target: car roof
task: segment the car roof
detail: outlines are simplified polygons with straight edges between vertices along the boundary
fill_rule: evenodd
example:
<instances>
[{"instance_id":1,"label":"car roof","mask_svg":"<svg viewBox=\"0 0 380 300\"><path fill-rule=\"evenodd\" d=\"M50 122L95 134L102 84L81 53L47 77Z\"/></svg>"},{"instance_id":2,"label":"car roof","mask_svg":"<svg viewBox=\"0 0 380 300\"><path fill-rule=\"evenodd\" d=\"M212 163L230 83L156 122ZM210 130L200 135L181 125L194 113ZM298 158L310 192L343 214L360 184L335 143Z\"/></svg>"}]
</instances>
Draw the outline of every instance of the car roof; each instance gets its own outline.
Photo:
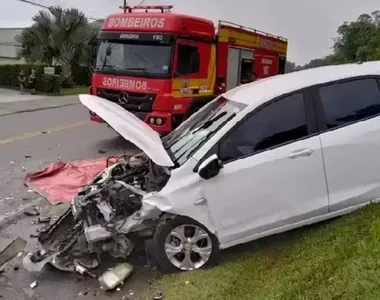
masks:
<instances>
[{"instance_id":1,"label":"car roof","mask_svg":"<svg viewBox=\"0 0 380 300\"><path fill-rule=\"evenodd\" d=\"M230 100L248 105L248 107L256 107L272 99L288 93L315 85L326 83L339 80L368 75L380 75L380 61L375 61L371 62L350 64L327 66L304 70L281 75L278 75L258 80L252 83L246 84L233 89L223 94L224 97Z\"/></svg>"}]
</instances>

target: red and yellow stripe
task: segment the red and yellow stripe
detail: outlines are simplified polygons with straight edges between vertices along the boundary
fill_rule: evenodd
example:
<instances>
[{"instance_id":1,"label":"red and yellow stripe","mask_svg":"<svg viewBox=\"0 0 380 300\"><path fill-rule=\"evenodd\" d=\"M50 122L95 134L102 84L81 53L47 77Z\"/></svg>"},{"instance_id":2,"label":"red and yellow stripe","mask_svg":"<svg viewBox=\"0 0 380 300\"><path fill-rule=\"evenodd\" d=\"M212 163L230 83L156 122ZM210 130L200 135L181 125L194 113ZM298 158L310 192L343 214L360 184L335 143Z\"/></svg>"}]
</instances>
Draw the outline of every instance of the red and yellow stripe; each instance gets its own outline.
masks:
<instances>
[{"instance_id":1,"label":"red and yellow stripe","mask_svg":"<svg viewBox=\"0 0 380 300\"><path fill-rule=\"evenodd\" d=\"M230 40L233 39L235 40L235 44L242 47L253 48L261 48L261 39L267 38L257 33L240 30L233 28L221 28L218 33L220 43L221 42L226 42L230 43ZM281 54L286 55L287 51L287 42L285 41L275 39L271 37L271 40L275 42L275 51Z\"/></svg>"}]
</instances>

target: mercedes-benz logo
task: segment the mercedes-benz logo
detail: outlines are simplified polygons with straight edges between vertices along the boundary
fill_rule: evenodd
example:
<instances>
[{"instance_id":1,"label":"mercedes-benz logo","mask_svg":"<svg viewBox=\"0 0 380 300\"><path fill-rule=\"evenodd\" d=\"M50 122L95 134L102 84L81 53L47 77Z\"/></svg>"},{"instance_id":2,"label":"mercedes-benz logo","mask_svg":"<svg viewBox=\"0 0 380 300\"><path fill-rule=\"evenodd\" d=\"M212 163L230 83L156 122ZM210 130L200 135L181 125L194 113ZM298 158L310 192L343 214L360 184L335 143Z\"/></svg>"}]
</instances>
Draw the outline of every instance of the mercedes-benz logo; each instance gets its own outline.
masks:
<instances>
[{"instance_id":1,"label":"mercedes-benz logo","mask_svg":"<svg viewBox=\"0 0 380 300\"><path fill-rule=\"evenodd\" d=\"M125 92L121 92L118 97L118 100L120 104L127 104L128 102L128 94Z\"/></svg>"}]
</instances>

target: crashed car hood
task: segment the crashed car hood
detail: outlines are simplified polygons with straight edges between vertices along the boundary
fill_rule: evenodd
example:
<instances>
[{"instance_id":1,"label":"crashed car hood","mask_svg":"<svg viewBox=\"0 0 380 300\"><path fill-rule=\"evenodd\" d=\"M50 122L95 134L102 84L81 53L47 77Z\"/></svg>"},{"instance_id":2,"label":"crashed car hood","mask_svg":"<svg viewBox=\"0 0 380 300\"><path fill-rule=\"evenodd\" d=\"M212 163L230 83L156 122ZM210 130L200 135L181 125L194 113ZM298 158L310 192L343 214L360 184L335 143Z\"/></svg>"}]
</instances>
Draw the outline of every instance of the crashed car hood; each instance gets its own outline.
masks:
<instances>
[{"instance_id":1,"label":"crashed car hood","mask_svg":"<svg viewBox=\"0 0 380 300\"><path fill-rule=\"evenodd\" d=\"M168 167L174 166L174 164L163 145L159 134L142 121L119 105L105 99L92 95L79 95L81 103L91 111L95 113L107 123L122 136L140 148L152 161L158 165Z\"/></svg>"}]
</instances>

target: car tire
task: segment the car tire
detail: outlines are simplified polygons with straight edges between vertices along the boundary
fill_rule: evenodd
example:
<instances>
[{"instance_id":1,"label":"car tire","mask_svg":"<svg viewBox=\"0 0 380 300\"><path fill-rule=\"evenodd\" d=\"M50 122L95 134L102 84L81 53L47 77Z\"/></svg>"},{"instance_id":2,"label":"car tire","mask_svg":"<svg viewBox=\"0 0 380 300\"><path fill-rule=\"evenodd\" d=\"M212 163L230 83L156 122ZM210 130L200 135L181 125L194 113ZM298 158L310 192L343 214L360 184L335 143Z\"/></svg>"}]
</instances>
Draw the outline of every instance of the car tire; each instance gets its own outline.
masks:
<instances>
[{"instance_id":1,"label":"car tire","mask_svg":"<svg viewBox=\"0 0 380 300\"><path fill-rule=\"evenodd\" d=\"M158 266L162 273L171 273L190 270L205 268L212 266L218 263L219 259L219 244L217 238L204 226L198 222L190 218L182 216L175 216L174 218L166 220L163 224L158 226L153 237L153 252ZM186 257L189 258L190 255L194 268L181 267L179 266ZM177 252L181 247L178 242L183 246L183 250L170 260L167 253L171 251L175 248ZM183 231L184 231L186 239L185 243L178 238L177 232ZM167 242L173 238L177 240L175 245ZM198 237L194 237L196 232L198 233ZM194 236L190 235L193 231ZM201 252L203 256L199 255Z\"/></svg>"}]
</instances>

